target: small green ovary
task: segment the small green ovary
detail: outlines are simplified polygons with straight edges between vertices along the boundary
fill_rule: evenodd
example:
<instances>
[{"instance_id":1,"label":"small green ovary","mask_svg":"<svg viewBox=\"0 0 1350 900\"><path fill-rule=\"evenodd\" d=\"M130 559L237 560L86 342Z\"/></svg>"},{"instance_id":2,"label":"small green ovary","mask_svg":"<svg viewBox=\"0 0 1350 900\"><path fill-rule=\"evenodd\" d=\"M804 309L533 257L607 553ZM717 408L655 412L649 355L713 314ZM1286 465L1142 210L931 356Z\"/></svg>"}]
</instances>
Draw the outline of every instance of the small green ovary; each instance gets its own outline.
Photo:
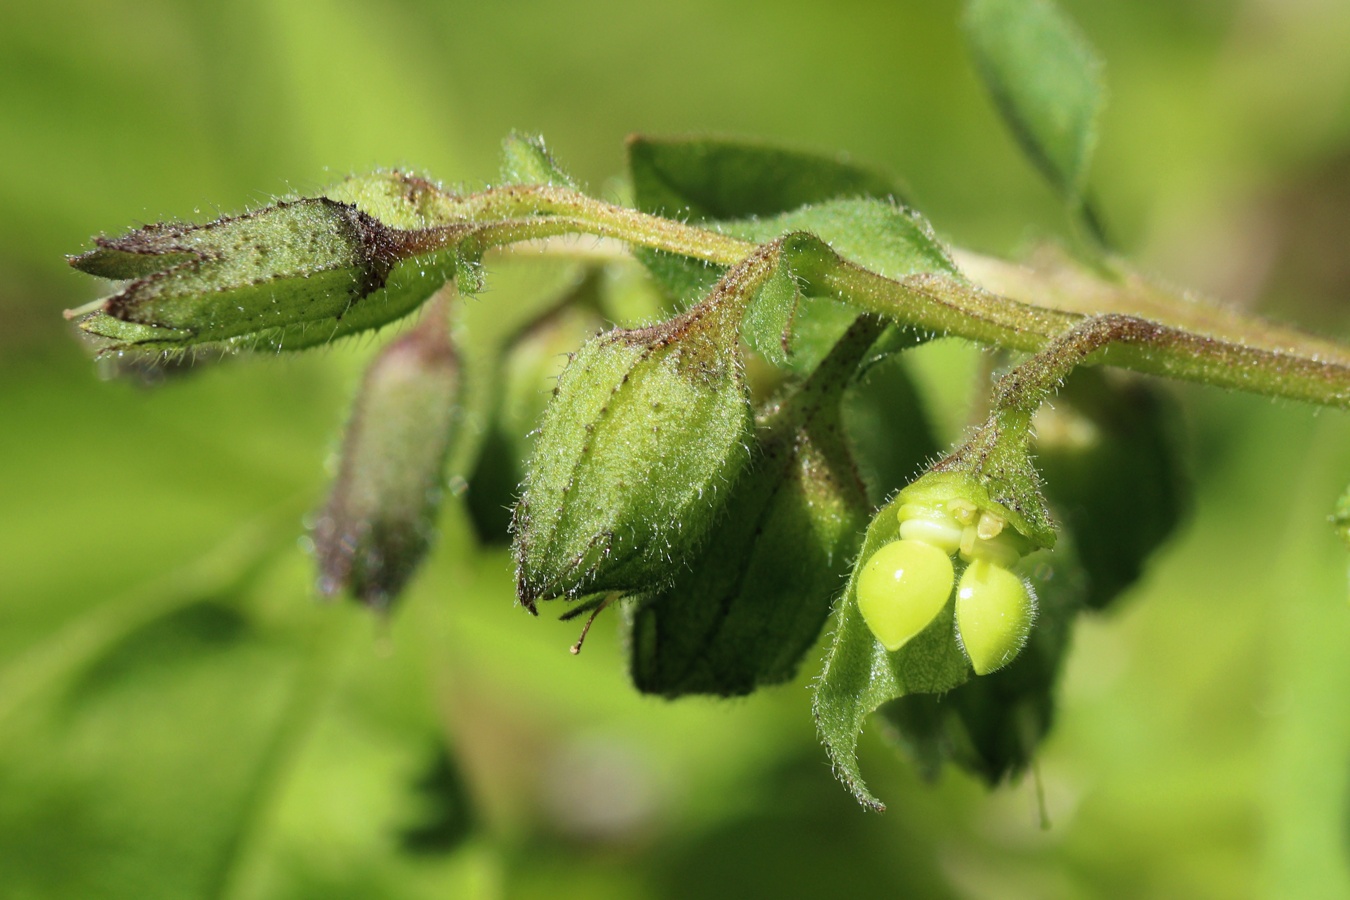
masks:
<instances>
[{"instance_id":1,"label":"small green ovary","mask_svg":"<svg viewBox=\"0 0 1350 900\"><path fill-rule=\"evenodd\" d=\"M947 603L955 580L952 562L948 555L932 544L914 540L899 540L883 546L867 561L858 577L856 594L859 610L870 630L888 651L895 652L927 627Z\"/></svg>"},{"instance_id":2,"label":"small green ovary","mask_svg":"<svg viewBox=\"0 0 1350 900\"><path fill-rule=\"evenodd\" d=\"M957 591L955 616L958 638L977 675L984 675L1002 668L1016 658L1029 635L1035 616L1035 600L1028 587L1019 577L1004 567L983 559L976 559L969 564L962 575Z\"/></svg>"}]
</instances>

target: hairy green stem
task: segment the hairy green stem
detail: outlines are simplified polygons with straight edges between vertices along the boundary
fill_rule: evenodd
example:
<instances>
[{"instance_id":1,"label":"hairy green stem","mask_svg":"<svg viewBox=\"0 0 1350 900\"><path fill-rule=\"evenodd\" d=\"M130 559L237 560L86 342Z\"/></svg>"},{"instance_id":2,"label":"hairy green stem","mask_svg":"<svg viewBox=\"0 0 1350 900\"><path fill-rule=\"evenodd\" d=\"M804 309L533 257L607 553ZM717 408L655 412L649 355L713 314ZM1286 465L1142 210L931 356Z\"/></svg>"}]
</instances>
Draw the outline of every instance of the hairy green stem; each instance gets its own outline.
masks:
<instances>
[{"instance_id":1,"label":"hairy green stem","mask_svg":"<svg viewBox=\"0 0 1350 900\"><path fill-rule=\"evenodd\" d=\"M1083 353L1074 364L1108 364L1137 371L1340 408L1350 408L1350 349L1268 326L1259 320L1226 312L1221 337L1193 329L1189 321L1171 322L1160 304L1150 304L1146 314L1135 315L1129 294L1112 297L1127 308L1099 310L1112 322L1111 338ZM920 330L1036 353L1095 319L1091 314L1017 300L981 289L964 280L942 274L922 274L895 281L853 264L820 246L799 251L810 254L814 285L850 304ZM498 188L463 197L446 197L442 212L449 220L476 222L465 242L476 251L569 233L593 234L726 266L738 265L757 251L759 245L724 234L607 203L563 187L535 185ZM1095 335L1103 327L1099 322L1088 330Z\"/></svg>"}]
</instances>

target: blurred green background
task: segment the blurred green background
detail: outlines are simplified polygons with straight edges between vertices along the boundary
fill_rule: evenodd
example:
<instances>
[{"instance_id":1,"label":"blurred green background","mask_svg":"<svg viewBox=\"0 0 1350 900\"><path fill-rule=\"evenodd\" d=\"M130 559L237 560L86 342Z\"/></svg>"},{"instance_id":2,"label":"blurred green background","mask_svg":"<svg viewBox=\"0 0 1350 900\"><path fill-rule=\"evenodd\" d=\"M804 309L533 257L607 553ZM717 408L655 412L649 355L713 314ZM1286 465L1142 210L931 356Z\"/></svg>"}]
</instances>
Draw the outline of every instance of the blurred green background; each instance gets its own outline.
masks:
<instances>
[{"instance_id":1,"label":"blurred green background","mask_svg":"<svg viewBox=\"0 0 1350 900\"><path fill-rule=\"evenodd\" d=\"M377 166L410 166L474 188L493 177L499 140L512 128L544 133L561 162L595 191L612 192L627 132L741 134L851 155L900 175L945 238L1004 255L1065 231L1058 205L1005 133L962 52L956 2L576 4L335 0L223 2L60 0L9 4L0 14L0 744L0 897L801 897L891 894L943 897L1350 897L1350 625L1345 558L1325 520L1350 471L1346 416L1197 388L1181 390L1196 470L1197 513L1125 604L1079 629L1056 726L1038 766L1051 828L1040 828L1033 779L991 793L954 771L929 786L870 730L863 738L863 767L891 810L867 815L834 783L808 713L807 670L797 684L731 703L645 700L628 688L612 622L603 618L580 658L567 655L576 627L516 609L506 554L477 552L462 502L447 505L441 545L391 624L313 601L300 521L319 502L348 397L376 338L289 358L236 360L152 391L103 381L59 315L100 289L63 263L95 234L166 218L204 219ZM1091 182L1119 245L1161 277L1350 339L1350 6L1336 0L1077 0L1064 4L1105 57L1111 93ZM973 353L936 351L923 369L938 421L961 424Z\"/></svg>"}]
</instances>

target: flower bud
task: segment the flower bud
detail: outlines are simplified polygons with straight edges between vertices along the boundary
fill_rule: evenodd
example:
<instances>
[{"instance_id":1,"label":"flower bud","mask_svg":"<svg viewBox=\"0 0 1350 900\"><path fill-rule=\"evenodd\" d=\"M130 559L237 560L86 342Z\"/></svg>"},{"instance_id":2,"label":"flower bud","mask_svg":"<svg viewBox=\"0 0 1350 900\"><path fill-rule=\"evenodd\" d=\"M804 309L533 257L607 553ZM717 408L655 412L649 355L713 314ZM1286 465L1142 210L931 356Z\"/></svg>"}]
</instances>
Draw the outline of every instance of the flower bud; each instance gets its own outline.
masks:
<instances>
[{"instance_id":1,"label":"flower bud","mask_svg":"<svg viewBox=\"0 0 1350 900\"><path fill-rule=\"evenodd\" d=\"M957 588L955 616L959 641L977 675L984 675L1001 668L1016 658L1026 641L1035 617L1035 600L1029 588L1021 578L1002 566L984 559L976 559L967 566Z\"/></svg>"},{"instance_id":2,"label":"flower bud","mask_svg":"<svg viewBox=\"0 0 1350 900\"><path fill-rule=\"evenodd\" d=\"M613 590L627 592L650 590L666 584L704 540L721 510L716 496L727 491L746 465L752 423L736 346L735 320L705 303L672 320L649 328L611 331L588 342L567 365L546 412L530 464L526 488L512 520L519 598L532 611L536 600Z\"/></svg>"},{"instance_id":3,"label":"flower bud","mask_svg":"<svg viewBox=\"0 0 1350 900\"><path fill-rule=\"evenodd\" d=\"M205 225L153 224L116 238L97 237L94 249L69 260L74 267L98 277L128 281L112 296L66 314L91 336L101 351L172 352L207 344L230 349L261 347L291 350L385 324L410 312L455 274L454 227L398 228L370 214L364 207L383 208L366 195L390 179L352 180L333 191L353 202L321 197L281 202L241 216L225 217Z\"/></svg>"},{"instance_id":4,"label":"flower bud","mask_svg":"<svg viewBox=\"0 0 1350 900\"><path fill-rule=\"evenodd\" d=\"M367 369L342 446L339 472L328 502L314 526L313 538L320 571L319 590L327 596L343 591L373 608L385 609L395 600L429 547L442 496L443 470L455 430L459 369L451 342L444 300L433 304L417 327L386 346Z\"/></svg>"}]
</instances>

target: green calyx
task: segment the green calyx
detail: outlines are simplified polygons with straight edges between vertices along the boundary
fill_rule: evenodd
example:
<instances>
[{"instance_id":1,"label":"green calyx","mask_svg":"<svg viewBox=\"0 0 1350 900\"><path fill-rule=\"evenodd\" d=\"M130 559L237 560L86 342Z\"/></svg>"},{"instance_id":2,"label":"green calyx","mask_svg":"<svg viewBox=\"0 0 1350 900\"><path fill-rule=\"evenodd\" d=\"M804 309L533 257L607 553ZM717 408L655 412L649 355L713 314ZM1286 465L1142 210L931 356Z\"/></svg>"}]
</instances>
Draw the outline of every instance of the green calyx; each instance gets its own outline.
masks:
<instances>
[{"instance_id":1,"label":"green calyx","mask_svg":"<svg viewBox=\"0 0 1350 900\"><path fill-rule=\"evenodd\" d=\"M743 377L735 349L720 342L718 321L701 307L653 328L614 331L592 340L577 353L563 373L540 429L523 495L512 519L519 600L532 610L536 601L612 590L630 592L668 583L674 572L702 542L716 520L720 502L747 463L752 424Z\"/></svg>"},{"instance_id":2,"label":"green calyx","mask_svg":"<svg viewBox=\"0 0 1350 900\"><path fill-rule=\"evenodd\" d=\"M91 275L123 282L113 295L67 314L92 339L98 351L170 356L191 349L296 349L383 325L407 315L455 275L460 266L455 244L461 230L445 224L447 196L423 181L395 173L348 180L324 196L279 202L252 212L200 225L174 224L150 225L115 238L97 237L94 249L70 259L71 265Z\"/></svg>"},{"instance_id":3,"label":"green calyx","mask_svg":"<svg viewBox=\"0 0 1350 900\"><path fill-rule=\"evenodd\" d=\"M984 472L964 464L969 455L963 447L899 493L892 505L900 519L929 522L935 527L956 528L961 532L956 546L968 560L986 552L1002 558L1015 551L1013 561L1030 550L1052 548L1055 541L1055 532L1035 474L1023 452L1017 477L995 481L982 477Z\"/></svg>"}]
</instances>

